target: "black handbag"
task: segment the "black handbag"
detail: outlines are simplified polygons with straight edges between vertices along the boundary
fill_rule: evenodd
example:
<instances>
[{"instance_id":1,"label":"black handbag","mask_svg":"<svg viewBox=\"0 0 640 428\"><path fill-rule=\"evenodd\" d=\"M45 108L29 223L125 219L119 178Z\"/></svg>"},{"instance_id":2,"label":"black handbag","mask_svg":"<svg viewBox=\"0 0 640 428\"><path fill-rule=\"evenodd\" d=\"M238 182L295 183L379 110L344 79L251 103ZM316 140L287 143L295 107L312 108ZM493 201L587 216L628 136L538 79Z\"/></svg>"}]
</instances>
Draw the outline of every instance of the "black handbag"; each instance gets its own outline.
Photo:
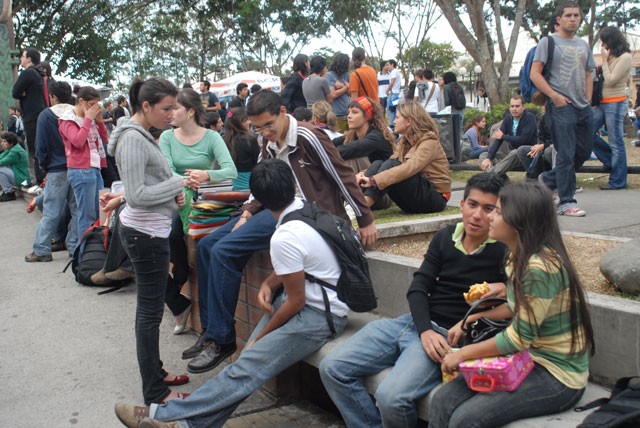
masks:
<instances>
[{"instance_id":1,"label":"black handbag","mask_svg":"<svg viewBox=\"0 0 640 428\"><path fill-rule=\"evenodd\" d=\"M598 106L601 102L603 96L602 95L604 80L603 72L602 70L602 66L598 66L596 70L596 76L593 82L593 89L591 103L592 106Z\"/></svg>"},{"instance_id":2,"label":"black handbag","mask_svg":"<svg viewBox=\"0 0 640 428\"><path fill-rule=\"evenodd\" d=\"M473 314L491 309L508 301L503 298L498 298L494 297L476 301L471 306L465 315L462 322L462 327L463 335L460 341L460 347L483 341L493 337L510 325L512 319L496 320L491 320L483 317L468 325L466 325L467 318Z\"/></svg>"}]
</instances>

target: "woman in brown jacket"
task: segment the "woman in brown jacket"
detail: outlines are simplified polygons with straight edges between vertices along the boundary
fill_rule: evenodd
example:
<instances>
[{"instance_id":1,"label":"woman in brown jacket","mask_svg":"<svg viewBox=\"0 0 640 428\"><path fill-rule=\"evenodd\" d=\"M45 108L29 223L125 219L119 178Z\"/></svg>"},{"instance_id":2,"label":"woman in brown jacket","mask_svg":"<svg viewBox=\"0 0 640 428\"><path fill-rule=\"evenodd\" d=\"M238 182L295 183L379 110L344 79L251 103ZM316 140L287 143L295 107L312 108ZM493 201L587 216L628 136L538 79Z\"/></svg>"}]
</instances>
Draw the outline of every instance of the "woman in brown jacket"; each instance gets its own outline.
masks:
<instances>
[{"instance_id":1,"label":"woman in brown jacket","mask_svg":"<svg viewBox=\"0 0 640 428\"><path fill-rule=\"evenodd\" d=\"M367 203L371 206L386 193L404 211L410 213L429 213L443 211L450 197L451 183L448 161L438 138L437 126L421 105L415 102L411 102L398 106L395 123L395 132L402 135L391 158L385 161L374 161L366 172L357 174L356 179L363 189Z\"/></svg>"}]
</instances>

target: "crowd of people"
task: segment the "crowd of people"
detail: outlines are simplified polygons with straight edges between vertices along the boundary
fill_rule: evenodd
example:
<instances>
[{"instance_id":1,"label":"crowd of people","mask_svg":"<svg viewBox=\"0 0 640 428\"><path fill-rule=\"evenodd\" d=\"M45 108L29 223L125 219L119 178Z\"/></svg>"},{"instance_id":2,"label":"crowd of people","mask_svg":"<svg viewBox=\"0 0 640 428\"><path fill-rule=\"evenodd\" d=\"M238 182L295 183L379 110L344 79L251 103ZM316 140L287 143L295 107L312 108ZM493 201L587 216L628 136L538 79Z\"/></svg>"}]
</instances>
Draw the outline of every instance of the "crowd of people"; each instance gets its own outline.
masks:
<instances>
[{"instance_id":1,"label":"crowd of people","mask_svg":"<svg viewBox=\"0 0 640 428\"><path fill-rule=\"evenodd\" d=\"M92 277L96 285L135 276L137 295L135 332L144 406L116 405L116 416L128 427L169 427L222 426L239 404L263 383L341 334L347 322L348 306L333 292L307 276L335 285L343 269L319 232L301 221L282 221L287 215L312 201L325 211L357 223L357 234L364 247L378 240L373 211L395 204L406 213L432 213L444 210L451 196L451 174L433 115L448 107L451 114L464 117L453 71L437 76L428 67L415 73L415 80L403 98L400 73L394 60L381 61L379 73L372 68L363 48L335 55L330 65L324 57L299 54L293 60L293 71L281 94L240 83L228 105L210 91L211 82L201 81L198 93L188 85L180 89L164 78L134 79L128 94L106 102L92 86L73 91L67 83L53 81L41 65L39 51L29 47L21 56L22 70L13 92L23 116L12 111L11 129L1 135L0 171L1 201L15 200L14 188L31 182L44 188L41 219L27 262L49 262L54 251L67 250L72 257L84 232L99 220L100 212L112 212L111 225L115 242L103 269ZM490 131L490 145L482 141L487 118L479 112L465 128L472 158L478 158L483 171L468 180L461 203L462 221L437 232L407 292L410 314L368 324L322 360L320 378L349 427L416 425L415 400L427 394L464 360L530 351L536 367L515 392L470 392L461 376L446 385L434 396L432 426L498 426L521 418L557 412L573 406L581 397L588 378L588 354L594 350L593 334L581 284L560 237L557 215L585 216L575 201L575 172L595 149L597 157L613 170L605 190L626 188L626 162L622 132L624 77L630 66L629 46L615 27L601 31L604 81L600 106L591 109L593 57L586 43L574 37L581 19L579 5L569 1L558 7L554 27L555 59L543 75L548 40L540 41L530 78L548 98L542 115L528 110L521 95L513 94L503 120ZM189 376L167 373L159 357L159 328L166 304L176 319L175 334L183 333L193 304L180 290L189 276L185 234L191 203L201 184L232 180L233 189L252 193L239 214L197 242L196 261L201 332L195 344L182 352L189 373L208 373L237 351L234 316L244 267L255 251L269 249L274 272L262 282L257 300L265 313L238 359L190 395L172 391L169 386L189 383ZM492 285L483 297L504 296L508 301L482 314L491 319L513 319L509 327L491 339L457 349L467 304L462 296L471 284L484 281ZM393 367L371 400L362 378ZM528 174L523 183L510 183L506 173L520 165ZM479 110L487 111L486 97L478 96ZM608 143L598 136L606 122ZM28 151L20 145L24 135Z\"/></svg>"}]
</instances>

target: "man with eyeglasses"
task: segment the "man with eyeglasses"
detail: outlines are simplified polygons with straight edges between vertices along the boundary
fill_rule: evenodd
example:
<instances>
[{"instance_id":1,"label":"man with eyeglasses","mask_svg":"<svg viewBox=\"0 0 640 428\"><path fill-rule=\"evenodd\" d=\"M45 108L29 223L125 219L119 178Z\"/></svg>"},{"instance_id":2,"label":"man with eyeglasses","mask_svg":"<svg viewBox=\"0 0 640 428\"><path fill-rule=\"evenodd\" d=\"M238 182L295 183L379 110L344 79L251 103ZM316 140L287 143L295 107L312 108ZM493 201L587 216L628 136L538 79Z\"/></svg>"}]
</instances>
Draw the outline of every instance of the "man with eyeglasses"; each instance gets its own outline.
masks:
<instances>
[{"instance_id":1,"label":"man with eyeglasses","mask_svg":"<svg viewBox=\"0 0 640 428\"><path fill-rule=\"evenodd\" d=\"M260 159L274 158L284 160L293 171L296 184L296 196L311 202L316 201L321 209L349 219L344 206L345 201L352 207L359 225L358 233L364 246L374 243L377 237L373 216L356 181L351 168L346 165L335 147L322 130L298 121L287 113L279 95L271 91L261 91L252 97L247 108L254 132L261 135L263 139ZM243 208L242 214L200 241L197 247L197 263L198 289L201 324L205 330L194 346L183 352L182 359L194 358L188 363L188 372L201 373L211 370L236 351L236 337L234 317L243 269L252 254L259 250L269 248L269 242L277 221L256 199L250 198ZM278 277L273 273L265 282L279 281Z\"/></svg>"}]
</instances>

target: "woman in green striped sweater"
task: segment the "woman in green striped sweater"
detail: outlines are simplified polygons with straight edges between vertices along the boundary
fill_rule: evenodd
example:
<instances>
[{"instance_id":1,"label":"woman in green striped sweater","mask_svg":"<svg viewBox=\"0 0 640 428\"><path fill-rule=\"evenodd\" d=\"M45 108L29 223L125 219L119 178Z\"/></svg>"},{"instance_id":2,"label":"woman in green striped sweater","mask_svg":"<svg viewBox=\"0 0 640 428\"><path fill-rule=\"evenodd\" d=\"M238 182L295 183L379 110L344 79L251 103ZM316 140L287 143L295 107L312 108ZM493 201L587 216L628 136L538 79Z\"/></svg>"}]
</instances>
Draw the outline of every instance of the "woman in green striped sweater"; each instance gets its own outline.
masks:
<instances>
[{"instance_id":1,"label":"woman in green striped sweater","mask_svg":"<svg viewBox=\"0 0 640 428\"><path fill-rule=\"evenodd\" d=\"M496 391L488 393L477 393L469 389L461 375L445 386L434 397L429 423L430 428L447 427L490 427L501 426L515 420L559 412L569 409L579 401L587 384L589 352L594 352L593 334L584 293L562 240L550 191L537 183L516 183L502 188L496 208L490 215L490 237L506 244L510 250L507 258L506 271L508 278L508 302L480 315L468 317L470 323L483 316L492 319L512 318L511 326L493 338L463 348L446 356L442 365L443 371L451 373L457 370L460 362L472 359L509 354L528 349L534 362L534 368L514 392ZM457 343L462 333L459 323L449 331L449 341L452 346Z\"/></svg>"}]
</instances>

